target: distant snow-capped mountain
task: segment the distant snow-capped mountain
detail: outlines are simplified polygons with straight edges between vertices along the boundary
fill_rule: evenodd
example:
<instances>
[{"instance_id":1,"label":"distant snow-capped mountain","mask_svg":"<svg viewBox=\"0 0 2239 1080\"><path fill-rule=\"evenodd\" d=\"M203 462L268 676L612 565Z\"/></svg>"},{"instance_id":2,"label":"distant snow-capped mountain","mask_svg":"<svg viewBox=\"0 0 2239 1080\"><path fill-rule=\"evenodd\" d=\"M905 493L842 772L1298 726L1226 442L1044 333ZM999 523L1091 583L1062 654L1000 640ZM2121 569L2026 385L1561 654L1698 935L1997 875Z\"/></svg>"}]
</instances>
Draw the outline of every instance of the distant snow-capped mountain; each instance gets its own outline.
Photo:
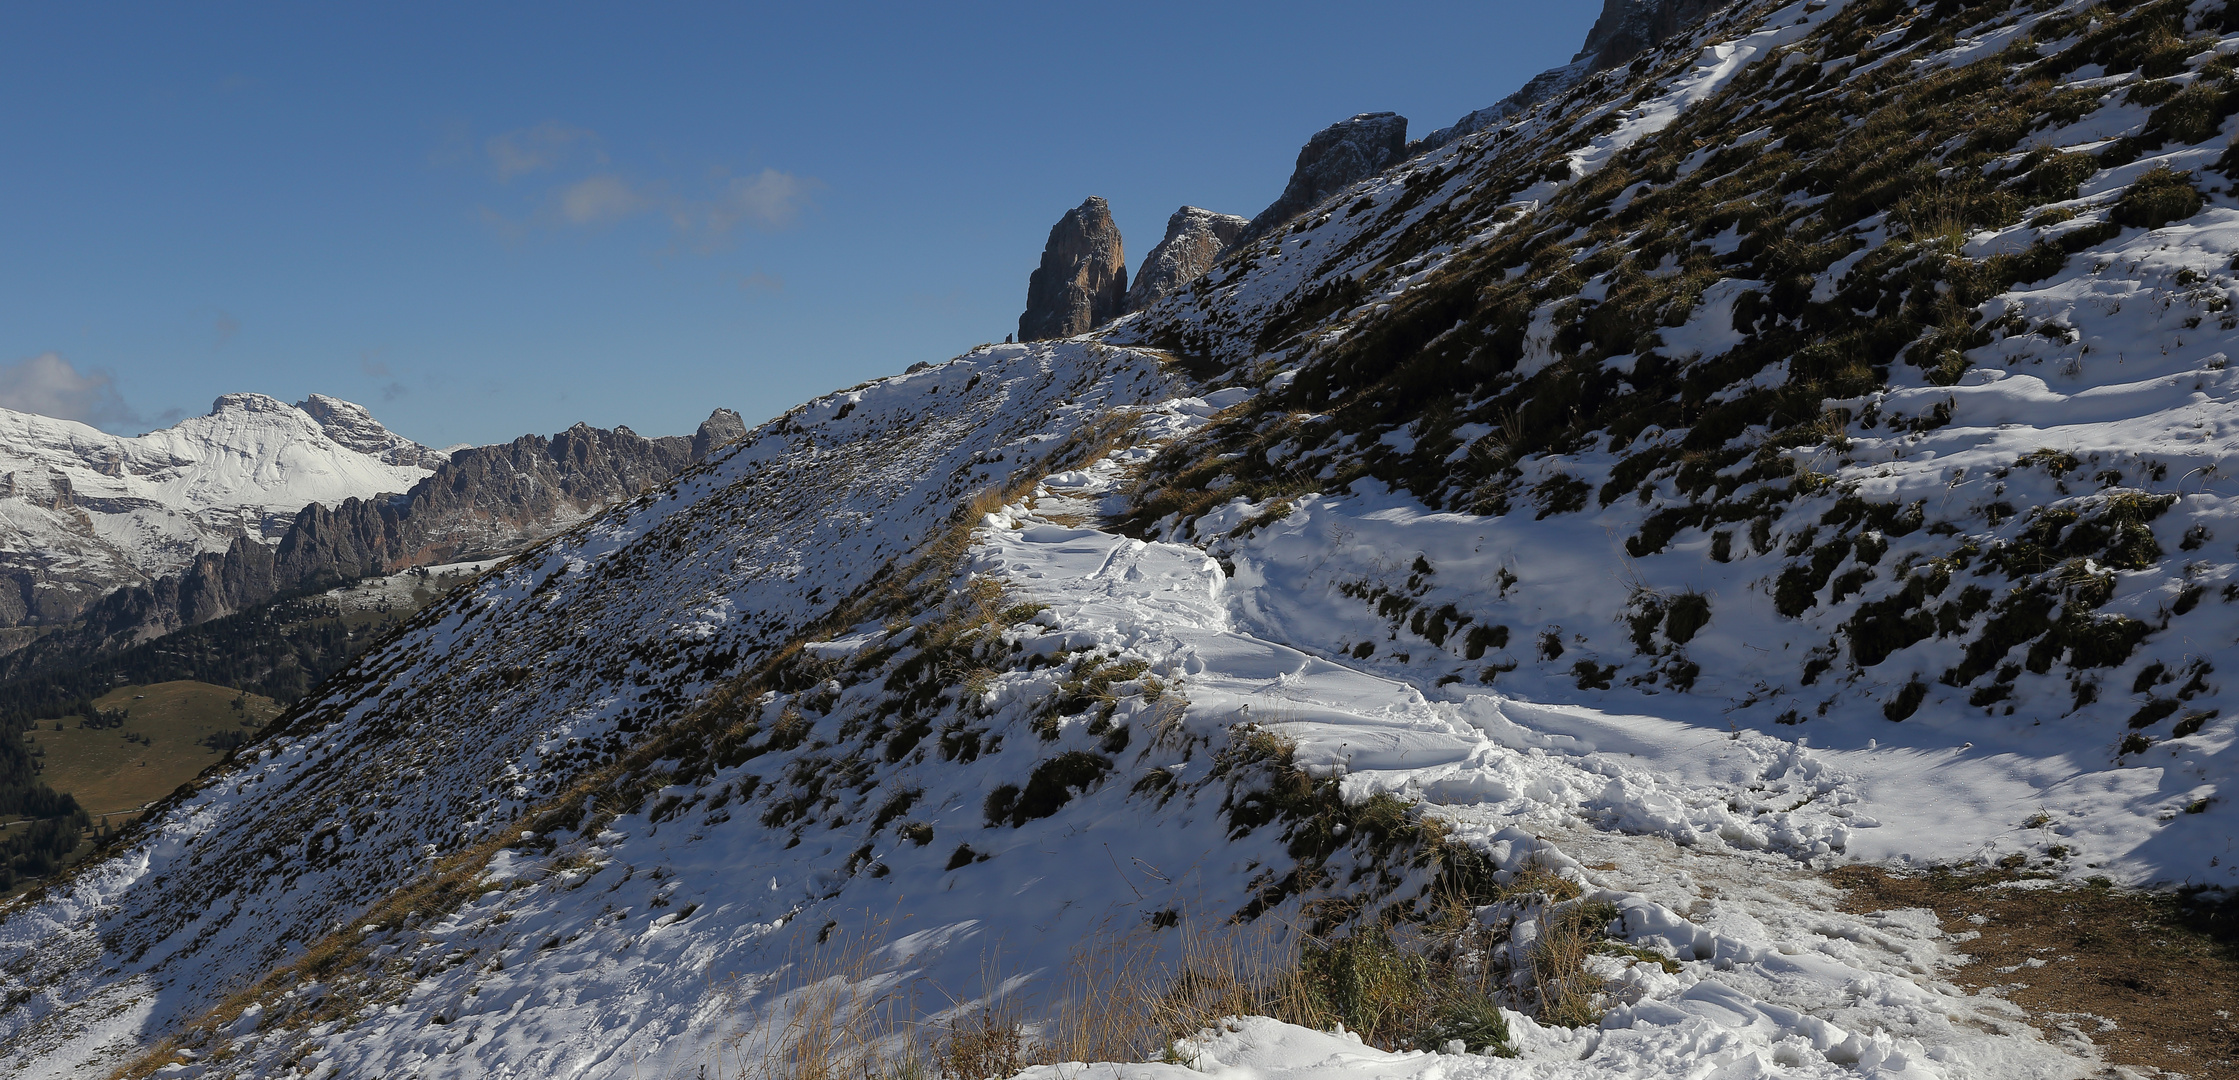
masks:
<instances>
[{"instance_id":1,"label":"distant snow-capped mountain","mask_svg":"<svg viewBox=\"0 0 2239 1080\"><path fill-rule=\"evenodd\" d=\"M209 413L139 437L120 437L77 422L0 409L0 626L67 619L115 586L178 571L203 552L224 551L237 536L275 543L304 506L409 489L448 457L388 430L360 405L316 394L294 406L262 394L240 393L218 397Z\"/></svg>"}]
</instances>

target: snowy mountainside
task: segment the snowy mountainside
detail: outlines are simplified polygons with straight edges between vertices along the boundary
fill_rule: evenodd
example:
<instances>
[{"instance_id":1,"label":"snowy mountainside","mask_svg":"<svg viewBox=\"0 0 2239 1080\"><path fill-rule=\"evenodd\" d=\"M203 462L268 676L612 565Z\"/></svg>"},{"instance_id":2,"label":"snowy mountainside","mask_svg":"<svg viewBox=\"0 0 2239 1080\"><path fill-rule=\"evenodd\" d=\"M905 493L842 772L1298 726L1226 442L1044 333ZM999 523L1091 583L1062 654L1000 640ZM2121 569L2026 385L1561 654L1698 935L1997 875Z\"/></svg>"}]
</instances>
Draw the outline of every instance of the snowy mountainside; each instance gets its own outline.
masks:
<instances>
[{"instance_id":1,"label":"snowy mountainside","mask_svg":"<svg viewBox=\"0 0 2239 1080\"><path fill-rule=\"evenodd\" d=\"M1985 863L2144 885L2234 883L2233 722L2218 668L2234 641L2228 353L2239 221L2223 172L2239 26L2205 3L1970 5L1744 3L1529 110L1365 180L1156 305L1086 338L997 348L810 402L699 467L463 588L75 874L0 912L0 1054L21 1074L736 1076L787 1020L785 992L827 935L878 944L849 976L935 1030L1006 1002L1045 1018L1083 941L1170 952L1189 919L1312 924L1351 911L1419 912L1442 887L1468 891L1518 1058L1393 1053L1254 1019L1174 1049L1212 1067L1383 1075L2070 1077L2102 1068L2088 1036L1948 979L1971 933L1927 911L1845 913L1823 872L1847 864ZM1534 981L1536 930L1602 912L1591 1022L1564 1026Z\"/></svg>"},{"instance_id":2,"label":"snowy mountainside","mask_svg":"<svg viewBox=\"0 0 2239 1080\"><path fill-rule=\"evenodd\" d=\"M522 813L565 795L742 667L754 667L852 594L881 582L953 517L959 500L1065 449L1071 429L1117 408L1171 397L1173 380L1149 354L1072 343L999 349L816 401L758 429L663 491L624 504L423 611L397 640L336 677L271 740L166 810L133 855L110 858L3 923L14 956L42 956L35 971L11 977L5 1037L17 1062L67 1063L133 1046L143 1024L163 1031L190 1020L427 867L429 858L502 836ZM119 1019L82 1029L88 1018L122 1008ZM57 1050L55 1040L84 1038L81 1049Z\"/></svg>"},{"instance_id":3,"label":"snowy mountainside","mask_svg":"<svg viewBox=\"0 0 2239 1080\"><path fill-rule=\"evenodd\" d=\"M113 587L177 572L201 553L223 551L238 535L275 542L305 505L406 491L443 461L443 455L386 430L359 405L317 395L294 407L260 394L229 394L218 398L209 413L142 436L122 438L76 422L0 410L0 471L6 478L0 497L0 556L15 587L0 590L0 624L64 621Z\"/></svg>"},{"instance_id":4,"label":"snowy mountainside","mask_svg":"<svg viewBox=\"0 0 2239 1080\"><path fill-rule=\"evenodd\" d=\"M1000 986L1052 978L1084 940L1137 934L1171 916L1281 907L1310 892L1402 896L1427 884L1426 871L1367 840L1305 841L1255 809L1267 767L1230 728L1255 714L1291 734L1305 768L1335 777L1351 803L1398 790L1508 874L1553 867L1619 909L1634 943L1680 960L1612 965L1614 1002L1599 1038L1514 1017L1521 1048L1554 1059L1591 1052L1606 1075L1649 1075L1696 1054L1781 1061L1807 1075L2060 1075L2074 1060L2020 1026L2010 1005L1938 984L1939 930L1836 915L1824 885L1763 886L1871 828L1855 779L1776 737L1702 739L1681 723L1573 709L1537 710L1475 695L1458 702L1258 636L1254 610L1281 600L1193 549L1064 524L1104 497L1145 448L1125 445L981 518L956 593L916 618L859 624L750 672L734 692L631 752L625 767L545 802L549 810L469 851L438 910L381 905L336 921L312 906L367 868L361 849L426 858L368 802L296 828L313 839L275 852L241 830L300 799L346 739L363 739L411 679L355 691L354 714L300 734L175 803L162 834L136 842L155 862L118 858L1 925L9 944L59 958L21 986L10 1043L32 1075L56 1074L167 1029L229 981L213 978L221 939L244 945L283 926L332 929L307 955L325 957L207 1014L157 1056L167 1075L429 1074L735 1075L740 1045L758 1037L754 991L839 923L894 922L870 981L916 989L935 1024ZM573 609L536 593L631 570L636 559L596 541L663 536L613 527L675 499L626 509L422 630ZM175 874L223 879L247 870L263 880L223 899L237 926L220 936L173 915L103 915L187 896ZM565 766L559 752L517 757L479 797L518 807ZM1242 395L1166 401L1140 416L1142 437L1174 438ZM483 711L459 702L424 715L415 774L466 749L442 728ZM545 706L540 750L595 743L599 718ZM1361 817L1335 833L1389 841L1423 826ZM686 641L725 628L669 609L659 626ZM1594 870L1545 837L1576 831L1575 849L1623 875ZM952 389L985 359L947 365ZM506 815L485 810L467 821L478 832ZM504 756L482 753L470 770L489 772ZM1040 347L1081 358L1079 342ZM1706 882L1733 889L1706 905ZM754 477L751 460L716 466Z\"/></svg>"},{"instance_id":5,"label":"snowy mountainside","mask_svg":"<svg viewBox=\"0 0 2239 1080\"><path fill-rule=\"evenodd\" d=\"M2219 6L2144 3L2117 17L2091 5L1936 7L1856 3L1729 7L1686 41L1594 77L1501 130L1471 136L1361 184L1171 302L1111 327L1108 339L1158 342L1276 391L1160 457L1128 515L1139 536L1190 540L1370 619L1359 639L1316 643L1432 680L1554 700L1632 700L1630 708L1830 742L1974 746L2053 802L2117 776L2159 836L2095 852L2147 880L2239 884L2228 799L2234 719L2216 671L2239 631L2228 468L2239 382L2229 373L2239 216L2231 197L2234 23ZM1450 555L1344 580L1311 564L1351 527L1316 522L1398 492L1451 524ZM2093 869L2069 834L2112 825L2067 819L2031 844ZM1444 528L1408 526L1406 544L1427 552Z\"/></svg>"}]
</instances>

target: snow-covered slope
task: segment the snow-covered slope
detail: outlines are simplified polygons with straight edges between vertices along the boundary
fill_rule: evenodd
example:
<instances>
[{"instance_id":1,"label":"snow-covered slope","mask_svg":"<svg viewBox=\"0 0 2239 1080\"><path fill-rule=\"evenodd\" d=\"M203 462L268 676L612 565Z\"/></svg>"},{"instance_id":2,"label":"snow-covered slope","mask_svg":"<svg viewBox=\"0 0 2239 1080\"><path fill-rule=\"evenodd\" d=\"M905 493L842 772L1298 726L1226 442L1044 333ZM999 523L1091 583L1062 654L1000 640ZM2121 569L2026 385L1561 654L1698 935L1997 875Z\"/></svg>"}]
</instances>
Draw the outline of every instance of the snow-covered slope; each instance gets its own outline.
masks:
<instances>
[{"instance_id":1,"label":"snow-covered slope","mask_svg":"<svg viewBox=\"0 0 2239 1080\"><path fill-rule=\"evenodd\" d=\"M79 423L0 409L0 560L12 587L0 589L0 625L65 620L112 587L178 571L201 552L223 551L237 535L275 543L303 506L407 490L442 461L442 455L389 432L358 405L316 395L295 407L258 393L220 396L209 413L136 438L117 437Z\"/></svg>"},{"instance_id":2,"label":"snow-covered slope","mask_svg":"<svg viewBox=\"0 0 2239 1080\"><path fill-rule=\"evenodd\" d=\"M969 586L915 621L874 622L774 659L766 647L814 621L812 592L904 583L888 568L934 534L956 495L1047 464L1054 435L1101 411L1173 392L1151 356L1065 343L994 348L929 372L821 401L749 438L737 455L488 580L259 753L170 807L160 831L0 928L20 956L9 1043L32 1076L124 1060L146 1036L209 1015L178 1061L263 1076L287 1063L333 1075L554 1073L696 1075L756 1035L756 1002L734 984L783 969L827 922L902 921L871 965L879 986L942 987L967 1001L1010 979L1049 979L1083 940L1126 937L1161 911L1212 919L1298 887L1280 824L1254 829L1242 808L1259 772L1231 746L1231 725L1256 717L1290 734L1308 771L1342 774L1347 798L1403 790L1501 866L1571 872L1623 907L1635 941L1688 960L1674 978L1653 964L1617 967L1626 986L1603 1057L1613 1072L1708 1049L1904 1074L1909 1062L1938 1059L2007 1075L2051 1075L2069 1059L2020 1033L2007 1006L1935 983L1937 930L1837 916L1827 889L1802 879L1701 905L1704 884L1795 875L1796 860L1836 858L1864 820L1858 779L1782 739L1702 737L1681 723L1438 693L1278 643L1263 614L1282 597L1188 548L1057 523L1088 511L1143 449L1116 449L980 520L960 568L1008 591ZM1172 439L1245 396L1169 397L1137 417L1139 440ZM330 976L291 972L284 997L224 1000L304 945L347 955ZM412 914L377 899L432 864L466 904ZM1575 1056L1576 1037L1517 1018L1526 1047ZM507 666L590 640L632 642L599 658ZM1329 860L1424 879L1362 844ZM619 751L626 765L589 788L565 779ZM631 745L641 723L689 709L669 736ZM984 393L959 416L934 404L968 385ZM1052 763L1091 763L1082 775L1049 791ZM727 670L761 675L722 689L687 707ZM1623 874L1587 871L1567 846ZM650 574L660 590L613 588Z\"/></svg>"},{"instance_id":3,"label":"snow-covered slope","mask_svg":"<svg viewBox=\"0 0 2239 1080\"><path fill-rule=\"evenodd\" d=\"M1947 981L1971 928L1926 911L1846 913L1825 871L1850 863L1990 863L2133 884L2235 884L2233 711L2218 676L2239 631L2229 458L2239 216L2224 170L2239 29L2210 7L1807 2L1735 5L1664 48L1349 190L1176 295L1089 338L999 347L809 402L684 475L457 591L81 871L0 913L0 1062L33 1077L129 1066L136 1075L742 1076L798 1028L801 989L828 974L893 1006L895 1042L994 1010L1046 1020L1083 952L1173 960L1195 924L1344 928L1352 911L1427 920L1441 901L1479 928L1520 1058L1390 1053L1258 1019L1203 1033L1168 1056L1223 1075L2074 1077L2104 1065L2081 1033L2052 1042L2009 1002ZM1590 1023L1568 1028L1533 975L1548 927L1602 915Z\"/></svg>"}]
</instances>

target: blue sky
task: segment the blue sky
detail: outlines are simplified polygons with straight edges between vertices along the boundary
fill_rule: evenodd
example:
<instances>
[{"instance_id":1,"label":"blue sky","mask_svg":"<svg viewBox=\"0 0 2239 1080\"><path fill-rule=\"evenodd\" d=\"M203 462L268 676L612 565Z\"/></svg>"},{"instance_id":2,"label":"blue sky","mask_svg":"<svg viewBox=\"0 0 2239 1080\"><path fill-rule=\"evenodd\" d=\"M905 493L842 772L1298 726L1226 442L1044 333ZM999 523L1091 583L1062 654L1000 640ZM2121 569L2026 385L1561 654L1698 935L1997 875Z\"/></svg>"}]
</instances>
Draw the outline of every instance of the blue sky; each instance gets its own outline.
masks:
<instances>
[{"instance_id":1,"label":"blue sky","mask_svg":"<svg viewBox=\"0 0 2239 1080\"><path fill-rule=\"evenodd\" d=\"M1398 110L1417 136L1497 99L1577 49L1599 3L1427 2L1374 4L584 5L9 5L0 19L0 379L0 405L38 405L129 434L205 409L217 394L248 389L292 400L315 391L363 402L395 430L435 446L557 431L578 420L653 434L687 433L717 404L759 421L818 393L949 356L1012 331L1049 225L1089 193L1109 198L1135 263L1182 203L1250 216L1279 194L1299 146L1314 130L1359 111Z\"/></svg>"}]
</instances>

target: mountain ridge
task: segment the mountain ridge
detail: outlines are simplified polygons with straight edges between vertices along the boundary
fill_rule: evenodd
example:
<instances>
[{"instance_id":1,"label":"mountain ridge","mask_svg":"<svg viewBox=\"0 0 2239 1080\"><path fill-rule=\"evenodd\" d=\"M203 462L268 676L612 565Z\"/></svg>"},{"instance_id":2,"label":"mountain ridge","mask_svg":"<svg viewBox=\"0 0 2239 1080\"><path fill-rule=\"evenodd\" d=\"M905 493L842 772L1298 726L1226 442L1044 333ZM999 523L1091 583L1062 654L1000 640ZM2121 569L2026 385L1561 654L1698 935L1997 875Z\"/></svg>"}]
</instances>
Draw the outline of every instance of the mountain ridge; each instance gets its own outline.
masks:
<instances>
[{"instance_id":1,"label":"mountain ridge","mask_svg":"<svg viewBox=\"0 0 2239 1080\"><path fill-rule=\"evenodd\" d=\"M695 435L646 439L623 427L605 431L580 423L551 437L530 435L499 445L453 449L431 473L402 493L346 498L331 506L315 502L298 510L276 542L237 537L224 551L200 554L182 572L113 591L79 612L77 625L47 635L0 660L9 678L80 662L287 596L417 566L487 558L567 528L622 499L658 484L735 438L737 413L718 408Z\"/></svg>"},{"instance_id":2,"label":"mountain ridge","mask_svg":"<svg viewBox=\"0 0 2239 1080\"><path fill-rule=\"evenodd\" d=\"M360 406L314 394L300 408L259 393L221 395L207 414L135 438L118 437L75 422L0 409L0 505L7 508L0 549L0 571L14 586L0 589L0 625L65 621L117 584L142 581L181 570L203 551L221 550L237 536L275 542L303 505L408 488L431 471L444 455L388 431Z\"/></svg>"}]
</instances>

